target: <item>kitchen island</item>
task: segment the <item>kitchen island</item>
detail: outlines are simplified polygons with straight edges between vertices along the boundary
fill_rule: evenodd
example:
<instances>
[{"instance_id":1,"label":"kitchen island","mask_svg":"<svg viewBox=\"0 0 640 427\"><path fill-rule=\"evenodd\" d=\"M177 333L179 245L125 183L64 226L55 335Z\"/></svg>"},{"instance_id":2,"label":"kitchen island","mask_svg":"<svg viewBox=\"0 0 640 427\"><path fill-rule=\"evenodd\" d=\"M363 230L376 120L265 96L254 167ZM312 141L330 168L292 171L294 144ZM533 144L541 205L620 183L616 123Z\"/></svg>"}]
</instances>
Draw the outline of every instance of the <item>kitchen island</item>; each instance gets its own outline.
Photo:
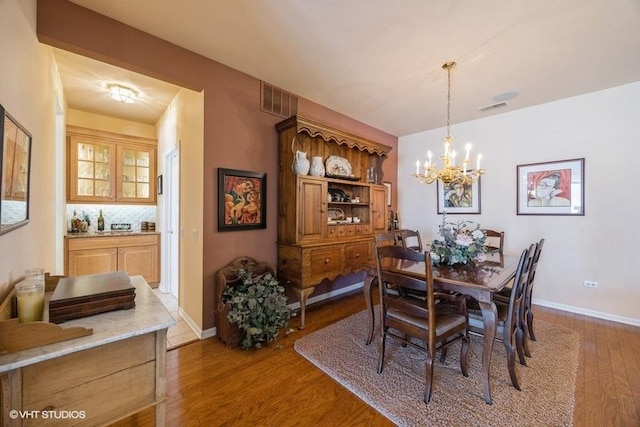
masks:
<instances>
[{"instance_id":1,"label":"kitchen island","mask_svg":"<svg viewBox=\"0 0 640 427\"><path fill-rule=\"evenodd\" d=\"M155 406L156 425L162 426L165 422L167 328L176 324L174 319L155 295L142 276L133 276L130 281L136 288L135 309L119 310L68 321L60 324L62 328L77 326L94 329L92 335L11 353L0 354L0 426L82 425L94 426L108 424L136 413L145 408Z\"/></svg>"}]
</instances>

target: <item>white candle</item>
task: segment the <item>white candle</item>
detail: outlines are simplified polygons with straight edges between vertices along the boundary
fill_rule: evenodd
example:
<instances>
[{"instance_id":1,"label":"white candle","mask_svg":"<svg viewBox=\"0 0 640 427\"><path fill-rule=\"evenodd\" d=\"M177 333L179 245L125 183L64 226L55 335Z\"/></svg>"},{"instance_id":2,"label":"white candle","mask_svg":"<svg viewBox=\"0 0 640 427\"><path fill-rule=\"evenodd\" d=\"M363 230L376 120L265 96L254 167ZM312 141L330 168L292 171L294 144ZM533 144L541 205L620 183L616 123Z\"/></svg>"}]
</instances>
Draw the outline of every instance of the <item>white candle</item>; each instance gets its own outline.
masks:
<instances>
[{"instance_id":1,"label":"white candle","mask_svg":"<svg viewBox=\"0 0 640 427\"><path fill-rule=\"evenodd\" d=\"M432 155L431 151L429 151L427 152L428 160L428 164L427 168L430 169L431 167L432 159Z\"/></svg>"},{"instance_id":2,"label":"white candle","mask_svg":"<svg viewBox=\"0 0 640 427\"><path fill-rule=\"evenodd\" d=\"M44 304L44 283L33 282L27 281L23 281L16 285L17 304L19 323L22 323L42 320Z\"/></svg>"},{"instance_id":3,"label":"white candle","mask_svg":"<svg viewBox=\"0 0 640 427\"><path fill-rule=\"evenodd\" d=\"M465 160L469 160L470 152L471 148L471 144L469 143L467 143L466 146L466 155Z\"/></svg>"},{"instance_id":4,"label":"white candle","mask_svg":"<svg viewBox=\"0 0 640 427\"><path fill-rule=\"evenodd\" d=\"M454 149L451 153L451 166L455 166L455 161L456 153Z\"/></svg>"},{"instance_id":5,"label":"white candle","mask_svg":"<svg viewBox=\"0 0 640 427\"><path fill-rule=\"evenodd\" d=\"M478 154L477 158L477 162L476 169L479 170L480 170L480 164L482 156L481 154Z\"/></svg>"},{"instance_id":6,"label":"white candle","mask_svg":"<svg viewBox=\"0 0 640 427\"><path fill-rule=\"evenodd\" d=\"M416 175L419 175L419 170L420 162L418 159L416 162Z\"/></svg>"}]
</instances>

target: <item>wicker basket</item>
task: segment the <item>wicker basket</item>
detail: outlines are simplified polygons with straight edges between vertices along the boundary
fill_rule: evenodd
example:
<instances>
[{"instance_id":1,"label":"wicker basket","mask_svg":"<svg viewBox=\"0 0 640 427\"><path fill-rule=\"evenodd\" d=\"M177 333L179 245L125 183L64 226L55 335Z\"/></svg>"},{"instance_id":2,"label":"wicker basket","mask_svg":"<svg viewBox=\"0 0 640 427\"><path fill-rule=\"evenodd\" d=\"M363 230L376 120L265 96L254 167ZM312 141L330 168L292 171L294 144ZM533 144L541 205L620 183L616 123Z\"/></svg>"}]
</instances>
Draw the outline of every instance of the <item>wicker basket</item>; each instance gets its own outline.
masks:
<instances>
[{"instance_id":1,"label":"wicker basket","mask_svg":"<svg viewBox=\"0 0 640 427\"><path fill-rule=\"evenodd\" d=\"M238 326L229 322L227 316L230 310L230 303L222 304L222 295L226 287L240 280L238 277L238 271L242 269L249 271L254 275L259 275L268 272L275 276L274 269L267 264L259 262L249 257L240 257L228 264L217 272L215 276L215 294L217 299L216 318L216 325L217 335L221 341L231 348L238 347L244 337L244 331L238 328Z\"/></svg>"}]
</instances>

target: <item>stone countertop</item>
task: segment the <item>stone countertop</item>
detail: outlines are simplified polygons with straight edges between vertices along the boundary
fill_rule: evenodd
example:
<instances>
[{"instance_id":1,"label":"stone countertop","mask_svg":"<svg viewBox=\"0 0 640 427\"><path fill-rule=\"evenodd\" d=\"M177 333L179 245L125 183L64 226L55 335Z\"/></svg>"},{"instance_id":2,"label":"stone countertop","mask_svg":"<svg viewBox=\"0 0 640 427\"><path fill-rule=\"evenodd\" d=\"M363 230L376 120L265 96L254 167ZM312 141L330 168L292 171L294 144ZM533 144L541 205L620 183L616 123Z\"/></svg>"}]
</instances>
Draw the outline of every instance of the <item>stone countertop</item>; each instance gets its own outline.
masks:
<instances>
[{"instance_id":1,"label":"stone countertop","mask_svg":"<svg viewBox=\"0 0 640 427\"><path fill-rule=\"evenodd\" d=\"M97 238L102 237L125 236L152 235L157 235L161 233L158 231L141 231L137 230L133 231L122 231L115 230L111 231L96 232L71 233L67 233L64 237L69 239L84 238Z\"/></svg>"},{"instance_id":2,"label":"stone countertop","mask_svg":"<svg viewBox=\"0 0 640 427\"><path fill-rule=\"evenodd\" d=\"M131 283L136 287L135 308L124 310L117 310L95 315L67 321L59 324L61 328L76 326L88 328L93 328L93 334L86 336L11 353L0 354L0 373L8 371L69 354L129 338L168 328L176 324L175 320L156 296L142 276L131 276ZM48 318L48 303L45 307L45 314Z\"/></svg>"}]
</instances>

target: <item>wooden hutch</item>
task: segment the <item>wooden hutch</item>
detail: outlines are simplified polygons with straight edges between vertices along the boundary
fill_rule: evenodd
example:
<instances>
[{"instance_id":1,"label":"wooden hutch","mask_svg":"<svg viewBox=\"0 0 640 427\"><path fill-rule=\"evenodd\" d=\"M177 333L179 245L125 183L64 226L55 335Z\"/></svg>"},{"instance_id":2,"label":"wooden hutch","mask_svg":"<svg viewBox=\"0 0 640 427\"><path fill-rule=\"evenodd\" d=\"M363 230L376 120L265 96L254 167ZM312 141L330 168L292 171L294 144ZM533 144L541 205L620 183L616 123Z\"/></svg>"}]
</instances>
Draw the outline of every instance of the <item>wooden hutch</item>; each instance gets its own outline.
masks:
<instances>
[{"instance_id":1,"label":"wooden hutch","mask_svg":"<svg viewBox=\"0 0 640 427\"><path fill-rule=\"evenodd\" d=\"M382 183L382 165L391 147L362 138L301 116L294 116L275 125L279 135L278 218L278 278L285 286L293 288L299 298L301 307L300 328L304 328L307 297L313 293L315 286L325 279L333 280L340 275L344 276L362 270L365 263L373 260L374 235L387 229L386 206L386 188ZM325 163L330 156L337 156L347 160L351 166L351 175L342 177L297 175L292 168L297 151L306 152L308 160L320 156ZM335 192L347 195L347 200L336 200L330 195ZM346 222L347 217L358 218L359 222Z\"/></svg>"}]
</instances>

